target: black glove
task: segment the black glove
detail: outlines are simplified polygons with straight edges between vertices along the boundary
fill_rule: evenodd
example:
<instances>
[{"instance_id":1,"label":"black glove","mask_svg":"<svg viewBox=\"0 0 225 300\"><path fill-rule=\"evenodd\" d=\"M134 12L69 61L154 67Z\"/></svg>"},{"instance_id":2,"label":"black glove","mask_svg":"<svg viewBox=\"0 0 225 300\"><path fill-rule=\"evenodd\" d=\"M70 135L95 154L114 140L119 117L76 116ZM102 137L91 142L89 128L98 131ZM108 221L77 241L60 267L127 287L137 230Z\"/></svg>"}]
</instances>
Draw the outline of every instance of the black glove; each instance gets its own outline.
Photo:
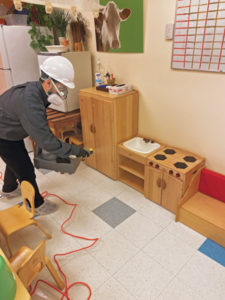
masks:
<instances>
[{"instance_id":1,"label":"black glove","mask_svg":"<svg viewBox=\"0 0 225 300\"><path fill-rule=\"evenodd\" d=\"M79 153L75 156L80 157L89 157L91 153L92 152L88 149L84 148L80 148Z\"/></svg>"}]
</instances>

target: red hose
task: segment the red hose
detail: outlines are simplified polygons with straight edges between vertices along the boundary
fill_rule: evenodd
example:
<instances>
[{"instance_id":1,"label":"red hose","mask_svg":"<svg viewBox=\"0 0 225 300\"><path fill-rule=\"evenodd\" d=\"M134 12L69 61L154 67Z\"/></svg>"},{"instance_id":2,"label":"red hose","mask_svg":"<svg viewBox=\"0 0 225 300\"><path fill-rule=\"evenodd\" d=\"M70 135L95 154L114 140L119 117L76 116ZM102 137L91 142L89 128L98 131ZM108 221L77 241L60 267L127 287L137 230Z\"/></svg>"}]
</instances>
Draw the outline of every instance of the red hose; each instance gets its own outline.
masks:
<instances>
[{"instance_id":1,"label":"red hose","mask_svg":"<svg viewBox=\"0 0 225 300\"><path fill-rule=\"evenodd\" d=\"M74 212L77 205L78 204L75 204L69 203L59 196L55 194L48 193L46 190L45 192L41 193L45 200L48 196L52 196L56 197L62 201L67 205L73 206L73 208L69 216L63 223L61 226L61 231L66 234L72 237L81 239L89 241L93 241L89 246L85 247L65 253L57 254L54 255L54 260L60 272L64 278L65 282L65 287L64 291L61 291L52 285L47 282L43 280L38 280L35 285L33 289L30 286L30 293L31 297L35 292L38 284L40 282L47 284L50 287L57 291L62 295L61 300L63 300L65 296L67 300L70 300L68 292L75 285L83 285L88 288L89 292L89 294L87 300L91 299L91 293L92 295L91 289L87 283L83 282L75 282L71 284L68 286L67 278L65 274L62 270L56 258L58 256L63 256L87 249L93 246L98 240L98 238L92 239L74 235L64 230L64 226L71 218Z\"/></svg>"}]
</instances>

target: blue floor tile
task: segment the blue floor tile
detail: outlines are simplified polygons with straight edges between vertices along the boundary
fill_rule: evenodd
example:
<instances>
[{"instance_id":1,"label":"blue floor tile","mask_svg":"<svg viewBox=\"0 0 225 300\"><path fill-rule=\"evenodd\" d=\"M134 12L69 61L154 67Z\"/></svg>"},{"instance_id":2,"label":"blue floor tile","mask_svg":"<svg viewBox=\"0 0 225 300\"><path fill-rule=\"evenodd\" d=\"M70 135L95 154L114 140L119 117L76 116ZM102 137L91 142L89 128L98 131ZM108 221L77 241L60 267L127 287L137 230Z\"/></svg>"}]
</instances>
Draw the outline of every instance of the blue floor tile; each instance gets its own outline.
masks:
<instances>
[{"instance_id":1,"label":"blue floor tile","mask_svg":"<svg viewBox=\"0 0 225 300\"><path fill-rule=\"evenodd\" d=\"M209 239L207 239L201 246L198 250L209 257L214 260L220 264L225 267L225 248L216 243Z\"/></svg>"}]
</instances>

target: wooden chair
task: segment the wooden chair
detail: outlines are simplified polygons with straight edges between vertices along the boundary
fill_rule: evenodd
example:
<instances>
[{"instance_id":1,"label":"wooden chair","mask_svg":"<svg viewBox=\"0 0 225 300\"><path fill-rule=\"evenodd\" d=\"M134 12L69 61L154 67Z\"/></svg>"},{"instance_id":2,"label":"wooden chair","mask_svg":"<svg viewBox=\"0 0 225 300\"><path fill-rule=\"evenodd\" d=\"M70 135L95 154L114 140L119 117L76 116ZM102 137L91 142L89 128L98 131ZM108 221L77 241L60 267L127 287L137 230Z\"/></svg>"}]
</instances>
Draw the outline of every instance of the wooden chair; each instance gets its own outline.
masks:
<instances>
[{"instance_id":1,"label":"wooden chair","mask_svg":"<svg viewBox=\"0 0 225 300\"><path fill-rule=\"evenodd\" d=\"M0 231L4 235L10 255L12 257L12 250L10 245L9 236L14 233L28 226L33 225L37 226L46 236L49 240L51 237L51 235L47 233L39 223L34 219L35 209L34 203L35 191L32 184L24 180L21 184L21 190L23 201L23 205L19 204L4 210L0 211ZM27 205L27 199L29 202L31 207L29 208Z\"/></svg>"},{"instance_id":2,"label":"wooden chair","mask_svg":"<svg viewBox=\"0 0 225 300\"><path fill-rule=\"evenodd\" d=\"M46 241L44 240L33 250L29 248L24 246L19 249L13 256L10 260L10 263L14 271L15 271L26 288L29 287L32 282L43 268L46 266L50 273L54 279L59 289L61 290L64 288L64 284L55 269L53 265L49 259L45 254L45 245Z\"/></svg>"}]
</instances>

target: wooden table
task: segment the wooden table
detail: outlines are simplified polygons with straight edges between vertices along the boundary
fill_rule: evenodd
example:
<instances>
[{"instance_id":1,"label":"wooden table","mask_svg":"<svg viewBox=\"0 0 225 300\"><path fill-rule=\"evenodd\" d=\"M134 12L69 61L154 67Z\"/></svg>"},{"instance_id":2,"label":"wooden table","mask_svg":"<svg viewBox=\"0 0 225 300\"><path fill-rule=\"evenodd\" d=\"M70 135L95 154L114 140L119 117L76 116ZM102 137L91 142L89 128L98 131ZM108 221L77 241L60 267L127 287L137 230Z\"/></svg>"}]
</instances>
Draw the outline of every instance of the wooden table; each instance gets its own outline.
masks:
<instances>
[{"instance_id":1,"label":"wooden table","mask_svg":"<svg viewBox=\"0 0 225 300\"><path fill-rule=\"evenodd\" d=\"M47 115L48 125L56 137L59 138L61 137L60 130L65 127L76 127L77 123L81 122L80 111L79 109L69 112L66 113L57 111L49 108L48 107L46 111Z\"/></svg>"},{"instance_id":2,"label":"wooden table","mask_svg":"<svg viewBox=\"0 0 225 300\"><path fill-rule=\"evenodd\" d=\"M11 266L10 263L6 257L4 253L0 247L0 254L4 259L6 263L12 272L15 278L16 282L16 292L15 299L13 300L30 300L31 298L31 297L27 290L18 276L14 271Z\"/></svg>"}]
</instances>

